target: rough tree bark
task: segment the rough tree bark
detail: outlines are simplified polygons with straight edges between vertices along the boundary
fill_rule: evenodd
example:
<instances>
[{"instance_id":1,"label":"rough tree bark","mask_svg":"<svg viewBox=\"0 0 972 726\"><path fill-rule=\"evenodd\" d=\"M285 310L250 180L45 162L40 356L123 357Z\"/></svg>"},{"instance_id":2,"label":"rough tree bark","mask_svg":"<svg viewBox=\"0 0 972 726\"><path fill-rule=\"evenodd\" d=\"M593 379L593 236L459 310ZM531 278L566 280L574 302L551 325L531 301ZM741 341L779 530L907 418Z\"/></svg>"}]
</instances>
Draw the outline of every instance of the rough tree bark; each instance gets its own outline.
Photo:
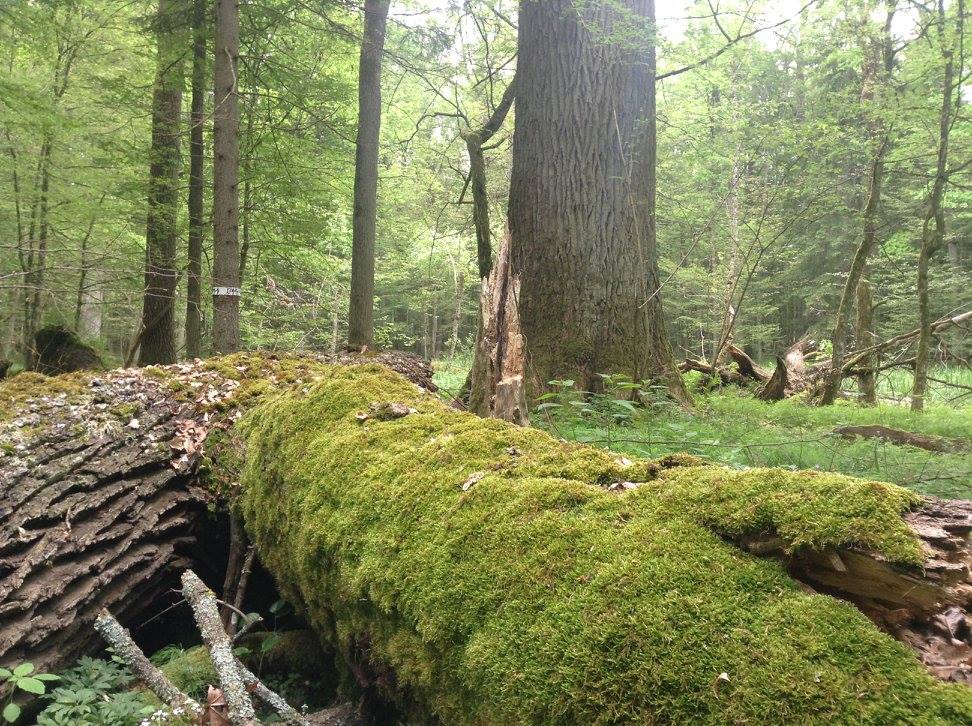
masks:
<instances>
[{"instance_id":1,"label":"rough tree bark","mask_svg":"<svg viewBox=\"0 0 972 726\"><path fill-rule=\"evenodd\" d=\"M926 211L922 229L922 241L918 259L917 282L917 298L920 330L915 360L914 380L911 397L911 408L914 412L923 410L927 383L932 337L932 321L929 297L929 286L928 275L930 258L944 247L945 215L943 207L943 200L948 177L948 160L950 132L953 122L953 94L955 90L955 54L953 44L962 37L964 22L964 3L960 2L956 16L956 30L953 36L947 30L947 17L943 0L937 2L937 15L938 41L944 65L936 169L933 185L928 197ZM959 78L964 69L959 68Z\"/></svg>"},{"instance_id":2,"label":"rough tree bark","mask_svg":"<svg viewBox=\"0 0 972 726\"><path fill-rule=\"evenodd\" d=\"M159 0L156 19L157 65L153 92L152 141L150 155L148 210L146 229L146 252L143 303L138 361L140 365L173 363L176 359L175 328L175 296L177 280L176 259L179 233L178 226L179 186L182 165L180 151L181 119L187 20L187 7L183 0Z\"/></svg>"},{"instance_id":3,"label":"rough tree bark","mask_svg":"<svg viewBox=\"0 0 972 726\"><path fill-rule=\"evenodd\" d=\"M836 398L842 381L841 370L846 349L847 328L858 284L863 274L866 262L877 242L877 225L885 168L885 160L891 141L887 125L883 120L880 110L869 108L873 103L880 103L890 86L895 54L891 29L896 7L896 0L885 0L887 12L880 38L871 42L865 53L861 97L864 115L867 123L869 140L873 155L869 168L867 187L867 200L862 216L862 233L861 240L853 256L837 311L832 337L833 348L830 372L820 401L821 405L831 405ZM866 17L864 23L871 22Z\"/></svg>"},{"instance_id":4,"label":"rough tree bark","mask_svg":"<svg viewBox=\"0 0 972 726\"><path fill-rule=\"evenodd\" d=\"M240 320L239 177L239 100L238 95L239 9L238 0L216 0L214 79L215 83L213 141L214 162L213 225L214 260L213 265L213 314L212 349L214 353L227 353L240 349Z\"/></svg>"},{"instance_id":5,"label":"rough tree bark","mask_svg":"<svg viewBox=\"0 0 972 726\"><path fill-rule=\"evenodd\" d=\"M513 272L522 281L519 305L526 347L528 389L535 395L552 379L573 379L584 390L598 390L600 373L624 373L636 380L653 377L664 378L675 399L690 402L671 352L662 315L655 242L655 117L653 25L653 0L627 0L615 3L536 2L525 0L520 7L516 91L517 101L509 208Z\"/></svg>"},{"instance_id":6,"label":"rough tree bark","mask_svg":"<svg viewBox=\"0 0 972 726\"><path fill-rule=\"evenodd\" d=\"M205 0L193 0L193 49L191 83L190 126L190 165L188 199L187 203L189 222L187 274L187 301L185 327L186 355L190 359L202 356L202 251L205 226L204 207L204 130L205 116L207 28Z\"/></svg>"},{"instance_id":7,"label":"rough tree bark","mask_svg":"<svg viewBox=\"0 0 972 726\"><path fill-rule=\"evenodd\" d=\"M858 283L856 299L857 311L856 344L857 349L863 349L873 344L873 302L870 284L865 278ZM874 361L874 356L869 355L861 360L860 365L861 371L857 377L859 392L858 401L864 405L876 405L877 401L876 382L876 375L873 369Z\"/></svg>"},{"instance_id":8,"label":"rough tree bark","mask_svg":"<svg viewBox=\"0 0 972 726\"><path fill-rule=\"evenodd\" d=\"M356 147L353 224L353 241L348 342L349 348L373 347L374 281L379 145L381 117L381 69L389 0L366 0L364 4L364 24L359 63L358 132Z\"/></svg>"}]
</instances>

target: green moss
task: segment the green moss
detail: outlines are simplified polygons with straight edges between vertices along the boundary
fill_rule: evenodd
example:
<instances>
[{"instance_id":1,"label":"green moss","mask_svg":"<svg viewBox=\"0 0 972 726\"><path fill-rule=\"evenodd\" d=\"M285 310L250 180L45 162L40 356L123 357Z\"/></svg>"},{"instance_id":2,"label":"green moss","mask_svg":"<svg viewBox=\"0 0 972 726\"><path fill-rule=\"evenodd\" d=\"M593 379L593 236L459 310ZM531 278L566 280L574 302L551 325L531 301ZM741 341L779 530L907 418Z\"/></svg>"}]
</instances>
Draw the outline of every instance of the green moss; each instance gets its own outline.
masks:
<instances>
[{"instance_id":1,"label":"green moss","mask_svg":"<svg viewBox=\"0 0 972 726\"><path fill-rule=\"evenodd\" d=\"M901 489L839 477L758 471L735 474L684 459L674 468L557 441L547 434L457 412L379 367L331 368L310 391L286 394L254 410L242 425L249 439L241 507L263 559L289 597L340 650L367 634L372 660L390 665L402 686L424 709L413 717L455 723L809 723L963 723L972 719L972 691L932 680L909 650L880 632L849 603L803 592L779 564L746 555L717 534L773 528L797 547L861 542L901 561L914 561L916 543L901 524L899 512L913 501ZM355 416L376 402L405 401L417 411L399 420L359 422ZM619 494L599 486L615 481L652 482Z\"/></svg>"},{"instance_id":2,"label":"green moss","mask_svg":"<svg viewBox=\"0 0 972 726\"><path fill-rule=\"evenodd\" d=\"M89 383L93 374L89 371L81 371L73 373L50 377L36 372L22 372L12 377L0 381L0 421L14 416L23 403L31 399L46 396L56 396L63 395L68 398L76 398L89 392Z\"/></svg>"},{"instance_id":3,"label":"green moss","mask_svg":"<svg viewBox=\"0 0 972 726\"><path fill-rule=\"evenodd\" d=\"M170 655L165 663L160 666L160 670L172 681L175 686L188 695L197 699L204 699L207 691L207 686L211 684L218 684L219 680L211 661L208 651L204 646L196 646L186 650Z\"/></svg>"},{"instance_id":4,"label":"green moss","mask_svg":"<svg viewBox=\"0 0 972 726\"><path fill-rule=\"evenodd\" d=\"M734 536L776 531L794 549L805 546L820 549L845 545L857 545L880 552L893 561L920 565L923 560L920 544L900 515L920 502L919 496L895 485L858 479L844 475L809 471L797 472L768 468L739 471L717 466L669 469L663 472L657 485L657 495L681 514L687 514L721 533Z\"/></svg>"}]
</instances>

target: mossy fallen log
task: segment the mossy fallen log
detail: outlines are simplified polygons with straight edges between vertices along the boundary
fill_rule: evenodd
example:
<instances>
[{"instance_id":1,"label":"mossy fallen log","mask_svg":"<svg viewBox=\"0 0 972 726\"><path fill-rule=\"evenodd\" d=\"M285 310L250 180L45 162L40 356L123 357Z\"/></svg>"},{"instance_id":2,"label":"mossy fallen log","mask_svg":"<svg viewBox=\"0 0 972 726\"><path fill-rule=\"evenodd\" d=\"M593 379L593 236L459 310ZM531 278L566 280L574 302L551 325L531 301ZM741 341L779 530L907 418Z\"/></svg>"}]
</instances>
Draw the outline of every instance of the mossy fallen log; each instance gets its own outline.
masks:
<instances>
[{"instance_id":1,"label":"mossy fallen log","mask_svg":"<svg viewBox=\"0 0 972 726\"><path fill-rule=\"evenodd\" d=\"M251 412L242 424L248 450L241 506L262 560L277 578L284 592L346 657L349 675L365 693L380 694L412 720L478 724L517 723L972 723L972 689L933 680L910 650L881 631L852 604L811 591L790 577L783 563L750 555L734 543L773 535L770 550L801 558L852 552L918 579L931 553L903 516L921 504L917 496L897 487L838 475L760 470L733 472L687 459L631 461L596 449L564 444L541 432L457 412L380 367L333 368L310 389L281 396ZM964 513L935 535L963 559L930 585L929 599L909 612L970 601ZM368 415L378 405L395 403L409 413L391 418Z\"/></svg>"}]
</instances>

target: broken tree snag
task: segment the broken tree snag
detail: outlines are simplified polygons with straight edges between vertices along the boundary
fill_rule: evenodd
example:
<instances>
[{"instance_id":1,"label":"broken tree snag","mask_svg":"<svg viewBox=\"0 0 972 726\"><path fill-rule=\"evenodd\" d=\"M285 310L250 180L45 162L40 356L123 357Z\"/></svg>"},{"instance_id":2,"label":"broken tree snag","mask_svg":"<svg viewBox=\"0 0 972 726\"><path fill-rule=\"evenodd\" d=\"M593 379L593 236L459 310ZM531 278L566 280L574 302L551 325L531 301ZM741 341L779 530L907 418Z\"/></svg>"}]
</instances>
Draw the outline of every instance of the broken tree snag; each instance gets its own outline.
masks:
<instances>
[{"instance_id":1,"label":"broken tree snag","mask_svg":"<svg viewBox=\"0 0 972 726\"><path fill-rule=\"evenodd\" d=\"M495 263L489 277L483 280L480 309L481 331L477 341L472 371L469 410L483 417L497 418L525 426L529 424L525 384L525 352L517 305L519 294L519 278L512 272L510 256L510 236L508 230L504 237Z\"/></svg>"},{"instance_id":2,"label":"broken tree snag","mask_svg":"<svg viewBox=\"0 0 972 726\"><path fill-rule=\"evenodd\" d=\"M185 709L188 713L199 715L202 711L200 704L178 689L144 654L132 639L129 632L105 609L95 621L95 628L112 648L117 655L123 659L136 677L140 680L158 697L174 709Z\"/></svg>"},{"instance_id":3,"label":"broken tree snag","mask_svg":"<svg viewBox=\"0 0 972 726\"><path fill-rule=\"evenodd\" d=\"M780 356L776 357L776 366L773 373L761 390L757 393L757 397L766 401L777 401L803 391L808 387L807 374L806 355L817 350L817 342L804 338L794 343Z\"/></svg>"},{"instance_id":4,"label":"broken tree snag","mask_svg":"<svg viewBox=\"0 0 972 726\"><path fill-rule=\"evenodd\" d=\"M766 401L777 401L781 400L785 397L789 382L788 372L785 360L781 356L777 356L776 361L776 366L770 379L762 389L757 394L757 398Z\"/></svg>"},{"instance_id":5,"label":"broken tree snag","mask_svg":"<svg viewBox=\"0 0 972 726\"><path fill-rule=\"evenodd\" d=\"M745 377L761 383L765 383L770 380L771 374L753 361L751 357L740 348L730 342L726 346L725 351L736 364L741 374Z\"/></svg>"},{"instance_id":6,"label":"broken tree snag","mask_svg":"<svg viewBox=\"0 0 972 726\"><path fill-rule=\"evenodd\" d=\"M859 437L864 438L877 438L901 445L908 445L936 452L947 452L963 450L968 447L959 442L940 437L911 432L880 425L848 425L834 429L834 433L847 438Z\"/></svg>"},{"instance_id":7,"label":"broken tree snag","mask_svg":"<svg viewBox=\"0 0 972 726\"><path fill-rule=\"evenodd\" d=\"M831 722L840 723L964 723L972 719L972 690L934 680L915 657L846 600L809 594L777 564L746 554L729 538L773 532L786 552L850 552L889 565L940 591L919 533L905 515L923 502L905 489L839 475L771 469L732 470L681 457L676 462L629 459L607 451L560 442L546 433L460 412L382 371L350 368L337 372L304 392L279 397L249 414L240 424L247 450L240 505L253 543L286 596L341 656L345 680L384 697L406 721L463 724L530 722L543 723ZM354 415L377 401L401 401L416 411L403 419L357 421ZM966 579L968 550L963 543L955 554Z\"/></svg>"}]
</instances>

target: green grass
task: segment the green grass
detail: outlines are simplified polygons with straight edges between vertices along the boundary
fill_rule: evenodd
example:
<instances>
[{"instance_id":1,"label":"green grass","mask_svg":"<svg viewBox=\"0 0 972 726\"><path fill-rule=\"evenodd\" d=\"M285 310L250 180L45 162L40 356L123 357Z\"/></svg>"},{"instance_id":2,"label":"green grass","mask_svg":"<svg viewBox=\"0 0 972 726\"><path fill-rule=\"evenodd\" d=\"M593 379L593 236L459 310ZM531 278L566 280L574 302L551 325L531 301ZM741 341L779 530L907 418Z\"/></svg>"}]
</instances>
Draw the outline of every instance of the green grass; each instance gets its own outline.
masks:
<instances>
[{"instance_id":1,"label":"green grass","mask_svg":"<svg viewBox=\"0 0 972 726\"><path fill-rule=\"evenodd\" d=\"M794 400L770 404L755 399L747 392L734 387L696 396L697 410L690 413L673 406L658 406L625 418L620 426L605 416L570 413L566 417L534 412L533 423L567 440L590 443L628 454L652 457L683 451L736 467L781 467L843 473L869 479L899 484L919 493L952 498L972 498L972 397L946 405L943 401L962 392L934 384L926 412L915 414L906 406L883 403L876 407L860 407L846 400L831 407L816 407ZM936 453L909 446L900 446L877 439L848 439L832 434L837 426L875 424L962 441L971 448L954 453ZM446 389L465 378L466 361L437 362L436 382ZM881 379L881 396L901 395L910 389L910 374L899 372ZM935 371L932 376L964 385L972 385L972 371L955 368Z\"/></svg>"}]
</instances>

